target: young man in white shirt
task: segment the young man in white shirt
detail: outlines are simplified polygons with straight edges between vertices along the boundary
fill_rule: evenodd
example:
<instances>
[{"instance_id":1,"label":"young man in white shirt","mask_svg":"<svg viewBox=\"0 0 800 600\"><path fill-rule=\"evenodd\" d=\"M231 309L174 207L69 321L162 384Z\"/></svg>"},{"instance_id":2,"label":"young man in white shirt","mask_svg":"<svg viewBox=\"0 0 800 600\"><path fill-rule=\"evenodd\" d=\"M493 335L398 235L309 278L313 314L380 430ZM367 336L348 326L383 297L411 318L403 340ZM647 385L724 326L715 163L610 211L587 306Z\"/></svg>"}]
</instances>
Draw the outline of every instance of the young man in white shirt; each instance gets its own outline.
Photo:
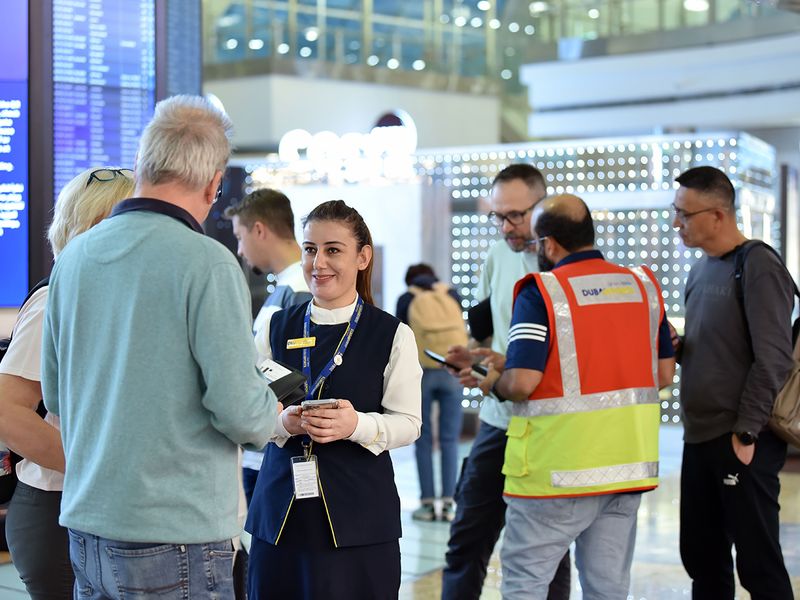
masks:
<instances>
[{"instance_id":1,"label":"young man in white shirt","mask_svg":"<svg viewBox=\"0 0 800 600\"><path fill-rule=\"evenodd\" d=\"M241 202L225 209L225 217L232 221L233 232L238 242L237 252L253 270L256 274L273 273L277 280L275 289L266 299L254 321L253 330L255 335L267 325L274 312L305 302L311 298L301 267L301 249L294 236L294 217L288 197L280 191L264 188L248 194ZM263 457L261 452L245 450L243 456L243 481L246 500L249 505Z\"/></svg>"}]
</instances>

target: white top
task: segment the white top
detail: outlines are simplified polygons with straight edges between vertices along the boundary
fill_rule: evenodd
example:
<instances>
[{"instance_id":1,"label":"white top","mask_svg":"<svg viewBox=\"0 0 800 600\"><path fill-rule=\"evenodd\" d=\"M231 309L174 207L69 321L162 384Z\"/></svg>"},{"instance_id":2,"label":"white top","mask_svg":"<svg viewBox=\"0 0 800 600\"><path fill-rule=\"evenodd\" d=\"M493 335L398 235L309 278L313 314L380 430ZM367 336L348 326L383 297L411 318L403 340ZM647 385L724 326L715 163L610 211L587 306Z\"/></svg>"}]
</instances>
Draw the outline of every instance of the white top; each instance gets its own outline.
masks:
<instances>
[{"instance_id":1,"label":"white top","mask_svg":"<svg viewBox=\"0 0 800 600\"><path fill-rule=\"evenodd\" d=\"M41 380L41 352L42 328L49 288L45 286L35 292L31 298L21 308L13 330L11 343L0 365L0 373L17 376L37 382ZM40 466L24 458L16 467L19 481L38 489L46 491L61 491L63 487L63 474ZM44 420L54 427L59 429L59 418L49 413Z\"/></svg>"},{"instance_id":2,"label":"white top","mask_svg":"<svg viewBox=\"0 0 800 600\"><path fill-rule=\"evenodd\" d=\"M387 450L411 444L419 437L421 424L421 385L422 371L418 359L418 353L413 331L406 325L400 322L394 337L389 361L384 370L383 397L381 402L384 412L357 413L359 422L349 440L360 444L375 455ZM350 306L329 310L312 304L311 319L315 324L330 325L348 323L357 305L355 300ZM269 341L269 321L256 338L256 346L262 359L273 358ZM281 447L291 436L284 428L281 419L277 419L275 433L271 440Z\"/></svg>"},{"instance_id":3,"label":"white top","mask_svg":"<svg viewBox=\"0 0 800 600\"><path fill-rule=\"evenodd\" d=\"M303 274L301 261L298 261L288 266L279 273L275 274L276 280L275 288L286 287L295 292L308 292L309 290ZM273 314L285 308L279 304L272 304L266 303L259 311L254 321L253 328L253 332L259 332L270 319Z\"/></svg>"},{"instance_id":4,"label":"white top","mask_svg":"<svg viewBox=\"0 0 800 600\"><path fill-rule=\"evenodd\" d=\"M284 287L294 292L308 292L309 290L303 274L301 260L288 266L276 275L276 282L274 294L279 294L283 300L287 298L280 293L280 288ZM256 337L260 335L265 326L268 328L272 315L285 308L281 301L270 303L269 298L255 318L253 327ZM263 458L263 451L243 450L242 467L252 470L260 470ZM265 339L268 339L268 334Z\"/></svg>"},{"instance_id":5,"label":"white top","mask_svg":"<svg viewBox=\"0 0 800 600\"><path fill-rule=\"evenodd\" d=\"M489 249L482 271L477 290L478 299L483 300L491 295L490 302L493 326L492 350L505 355L508 344L508 336L513 310L513 293L516 282L530 272L538 272L538 261L535 253L526 251L514 252L504 240L499 240ZM507 429L510 420L512 402L508 401L501 403L492 396L485 396L480 409L480 419L488 424L501 429Z\"/></svg>"}]
</instances>

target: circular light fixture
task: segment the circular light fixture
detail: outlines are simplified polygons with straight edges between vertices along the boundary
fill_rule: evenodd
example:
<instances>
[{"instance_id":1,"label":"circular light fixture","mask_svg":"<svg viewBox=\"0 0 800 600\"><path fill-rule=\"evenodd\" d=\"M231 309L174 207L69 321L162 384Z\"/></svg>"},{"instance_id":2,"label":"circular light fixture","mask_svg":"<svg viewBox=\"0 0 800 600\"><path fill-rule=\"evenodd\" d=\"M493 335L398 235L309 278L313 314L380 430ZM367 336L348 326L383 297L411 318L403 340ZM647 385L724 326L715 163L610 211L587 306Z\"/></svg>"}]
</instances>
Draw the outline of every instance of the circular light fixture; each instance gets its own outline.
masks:
<instances>
[{"instance_id":1,"label":"circular light fixture","mask_svg":"<svg viewBox=\"0 0 800 600\"><path fill-rule=\"evenodd\" d=\"M290 49L289 45L285 43L280 43L277 48L277 52L280 54L286 54L288 53Z\"/></svg>"},{"instance_id":2,"label":"circular light fixture","mask_svg":"<svg viewBox=\"0 0 800 600\"><path fill-rule=\"evenodd\" d=\"M539 0L529 3L529 10L532 15L536 15L540 14L549 10L549 4L544 1Z\"/></svg>"},{"instance_id":3,"label":"circular light fixture","mask_svg":"<svg viewBox=\"0 0 800 600\"><path fill-rule=\"evenodd\" d=\"M524 30L525 34L529 35L534 35L535 31L535 27L534 26L529 24L525 26Z\"/></svg>"},{"instance_id":4,"label":"circular light fixture","mask_svg":"<svg viewBox=\"0 0 800 600\"><path fill-rule=\"evenodd\" d=\"M513 75L512 71L508 69L505 69L501 71L501 77L506 80L510 80L511 79Z\"/></svg>"},{"instance_id":5,"label":"circular light fixture","mask_svg":"<svg viewBox=\"0 0 800 600\"><path fill-rule=\"evenodd\" d=\"M394 58L390 58L387 62L386 64L387 68L393 70L397 69L400 65L400 63L398 59Z\"/></svg>"},{"instance_id":6,"label":"circular light fixture","mask_svg":"<svg viewBox=\"0 0 800 600\"><path fill-rule=\"evenodd\" d=\"M425 61L421 59L420 59L413 61L412 68L417 71L420 71L425 69L426 65Z\"/></svg>"},{"instance_id":7,"label":"circular light fixture","mask_svg":"<svg viewBox=\"0 0 800 600\"><path fill-rule=\"evenodd\" d=\"M317 28L311 27L306 30L304 36L305 34L305 39L309 42L315 42L319 36L319 32Z\"/></svg>"},{"instance_id":8,"label":"circular light fixture","mask_svg":"<svg viewBox=\"0 0 800 600\"><path fill-rule=\"evenodd\" d=\"M248 47L252 50L256 51L257 50L261 50L264 46L265 45L263 40L257 39L251 39L248 43Z\"/></svg>"},{"instance_id":9,"label":"circular light fixture","mask_svg":"<svg viewBox=\"0 0 800 600\"><path fill-rule=\"evenodd\" d=\"M465 26L467 22L467 18L463 16L459 16L454 19L454 24L459 27L463 27Z\"/></svg>"},{"instance_id":10,"label":"circular light fixture","mask_svg":"<svg viewBox=\"0 0 800 600\"><path fill-rule=\"evenodd\" d=\"M500 28L501 26L501 22L497 19L491 19L489 22L489 26L490 28L495 30Z\"/></svg>"},{"instance_id":11,"label":"circular light fixture","mask_svg":"<svg viewBox=\"0 0 800 600\"><path fill-rule=\"evenodd\" d=\"M304 46L305 47L301 47L299 51L299 55L304 58L307 58L311 56L312 52L311 48Z\"/></svg>"},{"instance_id":12,"label":"circular light fixture","mask_svg":"<svg viewBox=\"0 0 800 600\"><path fill-rule=\"evenodd\" d=\"M515 33L519 31L520 30L520 26L519 24L515 22L511 22L510 24L509 22L508 28L510 32Z\"/></svg>"},{"instance_id":13,"label":"circular light fixture","mask_svg":"<svg viewBox=\"0 0 800 600\"><path fill-rule=\"evenodd\" d=\"M473 17L470 21L470 25L475 28L480 28L483 24L483 20L479 17L475 16L477 17Z\"/></svg>"},{"instance_id":14,"label":"circular light fixture","mask_svg":"<svg viewBox=\"0 0 800 600\"><path fill-rule=\"evenodd\" d=\"M488 11L491 7L491 3L487 0L480 0L477 4L477 8L482 11Z\"/></svg>"},{"instance_id":15,"label":"circular light fixture","mask_svg":"<svg viewBox=\"0 0 800 600\"><path fill-rule=\"evenodd\" d=\"M588 14L589 18L594 19L598 19L600 15L600 11L597 8L593 8L588 11Z\"/></svg>"},{"instance_id":16,"label":"circular light fixture","mask_svg":"<svg viewBox=\"0 0 800 600\"><path fill-rule=\"evenodd\" d=\"M684 5L684 9L690 12L705 12L709 10L709 4L708 0L684 0L683 7Z\"/></svg>"},{"instance_id":17,"label":"circular light fixture","mask_svg":"<svg viewBox=\"0 0 800 600\"><path fill-rule=\"evenodd\" d=\"M366 63L370 66L374 66L378 65L379 61L379 60L378 56L373 54L368 57Z\"/></svg>"},{"instance_id":18,"label":"circular light fixture","mask_svg":"<svg viewBox=\"0 0 800 600\"><path fill-rule=\"evenodd\" d=\"M238 40L237 40L233 38L229 38L225 43L225 45L226 49L231 50L236 49L238 46Z\"/></svg>"}]
</instances>

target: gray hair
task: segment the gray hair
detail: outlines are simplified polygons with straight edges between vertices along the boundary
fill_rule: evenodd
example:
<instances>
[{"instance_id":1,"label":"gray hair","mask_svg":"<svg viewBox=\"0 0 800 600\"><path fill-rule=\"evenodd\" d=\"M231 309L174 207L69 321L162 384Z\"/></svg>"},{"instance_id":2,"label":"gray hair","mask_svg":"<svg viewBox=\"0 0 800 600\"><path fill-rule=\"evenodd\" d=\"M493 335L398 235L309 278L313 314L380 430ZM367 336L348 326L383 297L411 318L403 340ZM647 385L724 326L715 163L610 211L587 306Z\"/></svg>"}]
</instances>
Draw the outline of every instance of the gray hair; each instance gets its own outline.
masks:
<instances>
[{"instance_id":1,"label":"gray hair","mask_svg":"<svg viewBox=\"0 0 800 600\"><path fill-rule=\"evenodd\" d=\"M79 174L63 187L56 201L53 219L48 230L48 237L54 256L57 256L71 239L87 230L108 216L117 203L132 196L134 188L132 171L111 167L89 168ZM93 180L91 175L106 170L110 178Z\"/></svg>"},{"instance_id":2,"label":"gray hair","mask_svg":"<svg viewBox=\"0 0 800 600\"><path fill-rule=\"evenodd\" d=\"M143 132L139 145L136 172L137 185L143 182L153 185L177 182L192 190L197 190L208 184L218 171L224 171L231 153L230 137L232 130L232 123L229 117L207 100L199 96L177 95L156 104L154 116Z\"/></svg>"}]
</instances>

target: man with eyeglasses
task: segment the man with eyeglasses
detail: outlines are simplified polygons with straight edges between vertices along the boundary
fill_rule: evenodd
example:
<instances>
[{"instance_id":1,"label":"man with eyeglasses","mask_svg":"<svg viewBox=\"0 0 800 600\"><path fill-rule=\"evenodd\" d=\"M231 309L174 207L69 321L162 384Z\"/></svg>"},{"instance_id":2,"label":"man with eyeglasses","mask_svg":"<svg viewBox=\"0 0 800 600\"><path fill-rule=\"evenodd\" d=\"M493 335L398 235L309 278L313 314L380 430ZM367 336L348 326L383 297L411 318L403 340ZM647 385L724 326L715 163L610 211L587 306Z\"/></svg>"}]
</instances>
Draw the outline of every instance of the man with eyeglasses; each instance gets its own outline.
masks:
<instances>
[{"instance_id":1,"label":"man with eyeglasses","mask_svg":"<svg viewBox=\"0 0 800 600\"><path fill-rule=\"evenodd\" d=\"M480 597L489 560L505 522L506 505L503 499L503 479L502 469L506 444L506 432L511 415L509 403L502 403L488 393L483 399L480 412L480 427L462 471L456 490L456 514L452 524L443 578L442 595L443 600L476 600ZM517 280L537 269L536 255L531 245L531 212L546 194L546 184L541 172L529 164L512 164L498 173L492 184L490 218L504 238L505 243L497 242L490 249L483 267L477 293L478 299L490 298L493 329L491 347L493 351L505 354L511 318L514 286ZM562 560L551 587L550 600L568 599L570 592L570 560L568 550ZM447 362L466 368L476 360L476 356L465 347L455 346L447 354ZM465 373L461 380L464 385L474 387L478 383Z\"/></svg>"},{"instance_id":2,"label":"man with eyeglasses","mask_svg":"<svg viewBox=\"0 0 800 600\"><path fill-rule=\"evenodd\" d=\"M736 546L736 566L742 586L755 598L777 600L794 598L779 542L779 473L784 463L788 446L767 427L775 398L793 365L790 323L793 306L792 280L778 257L762 244L749 247L741 278L744 303L738 298L735 277L737 257L748 241L737 227L734 186L723 172L708 165L687 170L676 179L680 186L674 199L674 226L686 247L701 248L706 254L692 266L685 287L685 334L680 344L681 384L680 394L685 432L681 484L680 550L683 563L692 581L693 598L734 599L732 545Z\"/></svg>"},{"instance_id":3,"label":"man with eyeglasses","mask_svg":"<svg viewBox=\"0 0 800 600\"><path fill-rule=\"evenodd\" d=\"M658 485L658 431L661 413L657 389L671 383L674 371L673 351L661 293L654 275L646 267L626 268L607 262L594 247L594 225L587 205L577 196L565 194L543 200L534 211L534 230L540 273L530 274L517 283L507 357L493 354L488 362L493 366L480 388L508 401L512 411L504 464L507 525L501 555L503 570L502 593L504 600L545 600L550 583L566 549L573 543L584 598L627 598L640 495Z\"/></svg>"},{"instance_id":4,"label":"man with eyeglasses","mask_svg":"<svg viewBox=\"0 0 800 600\"><path fill-rule=\"evenodd\" d=\"M276 420L278 402L256 367L256 350L252 342L249 293L239 264L227 249L204 234L201 225L213 205L230 152L231 120L201 97L175 96L159 103L141 138L135 168L135 197L120 202L108 218L68 243L52 271L42 342L42 387L46 410L60 417L66 466L59 524L68 528L77 596L98 600L169 595L191 598L233 598L233 538L241 532L238 510L238 445L262 448L270 439Z\"/></svg>"}]
</instances>

